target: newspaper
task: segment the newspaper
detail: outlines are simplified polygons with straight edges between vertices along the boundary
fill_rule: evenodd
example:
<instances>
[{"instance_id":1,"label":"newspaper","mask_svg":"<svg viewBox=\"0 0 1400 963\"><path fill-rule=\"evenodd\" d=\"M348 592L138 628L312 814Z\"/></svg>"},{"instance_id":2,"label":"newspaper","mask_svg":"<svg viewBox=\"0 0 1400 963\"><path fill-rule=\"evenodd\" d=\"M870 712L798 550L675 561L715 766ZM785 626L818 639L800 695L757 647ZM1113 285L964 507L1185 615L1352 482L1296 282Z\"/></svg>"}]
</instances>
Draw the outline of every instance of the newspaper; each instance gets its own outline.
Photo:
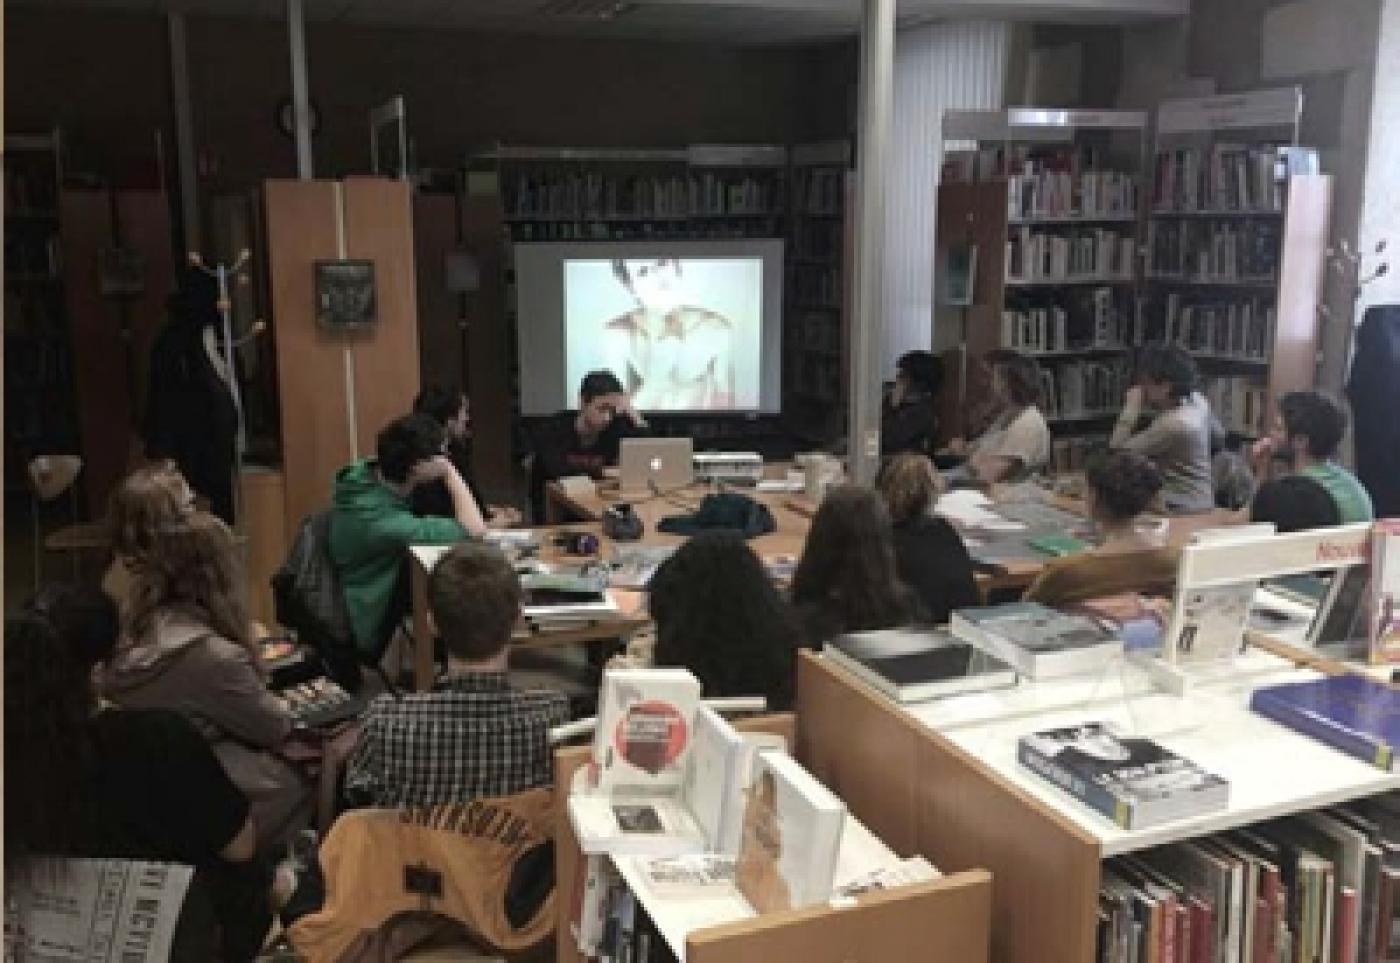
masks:
<instances>
[{"instance_id":1,"label":"newspaper","mask_svg":"<svg viewBox=\"0 0 1400 963\"><path fill-rule=\"evenodd\" d=\"M177 920L193 874L191 867L171 864L108 859L66 859L16 873L8 883L6 907L5 960L17 963L161 963L169 958Z\"/></svg>"}]
</instances>

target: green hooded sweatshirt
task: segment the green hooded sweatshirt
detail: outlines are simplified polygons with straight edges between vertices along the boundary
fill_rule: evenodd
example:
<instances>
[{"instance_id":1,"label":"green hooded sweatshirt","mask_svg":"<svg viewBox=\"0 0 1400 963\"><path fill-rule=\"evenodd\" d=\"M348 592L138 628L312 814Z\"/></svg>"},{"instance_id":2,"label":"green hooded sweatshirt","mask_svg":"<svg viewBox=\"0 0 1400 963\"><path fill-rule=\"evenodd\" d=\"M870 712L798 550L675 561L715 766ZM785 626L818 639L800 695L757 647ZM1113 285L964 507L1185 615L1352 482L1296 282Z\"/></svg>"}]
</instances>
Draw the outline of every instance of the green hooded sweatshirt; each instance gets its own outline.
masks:
<instances>
[{"instance_id":1,"label":"green hooded sweatshirt","mask_svg":"<svg viewBox=\"0 0 1400 963\"><path fill-rule=\"evenodd\" d=\"M358 644L363 651L372 651L378 640L409 546L419 544L447 544L467 539L468 533L455 519L439 517L416 517L410 510L408 500L400 497L378 479L374 461L366 458L340 469L335 479L329 543L330 554L340 580L350 620Z\"/></svg>"}]
</instances>

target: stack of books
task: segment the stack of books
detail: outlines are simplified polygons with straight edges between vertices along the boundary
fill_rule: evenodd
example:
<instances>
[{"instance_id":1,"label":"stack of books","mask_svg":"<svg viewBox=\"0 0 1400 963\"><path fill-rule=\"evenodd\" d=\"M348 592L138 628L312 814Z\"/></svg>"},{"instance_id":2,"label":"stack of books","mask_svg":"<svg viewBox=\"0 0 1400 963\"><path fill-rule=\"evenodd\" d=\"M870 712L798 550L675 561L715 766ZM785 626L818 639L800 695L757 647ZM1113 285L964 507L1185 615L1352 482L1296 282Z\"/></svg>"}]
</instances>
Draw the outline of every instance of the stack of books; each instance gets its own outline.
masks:
<instances>
[{"instance_id":1,"label":"stack of books","mask_svg":"<svg viewBox=\"0 0 1400 963\"><path fill-rule=\"evenodd\" d=\"M1036 602L1019 602L1000 606L965 608L954 611L948 624L953 635L986 651L1030 679L1039 680L1098 672L1123 655L1123 643L1095 620L1083 615L1062 613Z\"/></svg>"},{"instance_id":2,"label":"stack of books","mask_svg":"<svg viewBox=\"0 0 1400 963\"><path fill-rule=\"evenodd\" d=\"M837 638L824 647L823 656L898 703L911 703L965 693L1012 686L1017 682L1016 672L1000 660L973 646L954 637L948 630L940 628L911 628L851 633Z\"/></svg>"}]
</instances>

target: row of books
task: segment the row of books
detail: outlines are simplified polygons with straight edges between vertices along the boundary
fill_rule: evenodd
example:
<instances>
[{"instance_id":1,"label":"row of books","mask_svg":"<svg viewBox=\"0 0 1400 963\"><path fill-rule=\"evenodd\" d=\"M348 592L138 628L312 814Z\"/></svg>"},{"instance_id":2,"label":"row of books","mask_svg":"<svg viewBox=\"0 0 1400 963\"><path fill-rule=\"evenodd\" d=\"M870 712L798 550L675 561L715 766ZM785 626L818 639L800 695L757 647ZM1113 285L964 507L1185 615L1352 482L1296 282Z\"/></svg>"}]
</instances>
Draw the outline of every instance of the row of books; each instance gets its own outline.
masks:
<instances>
[{"instance_id":1,"label":"row of books","mask_svg":"<svg viewBox=\"0 0 1400 963\"><path fill-rule=\"evenodd\" d=\"M1138 183L1134 175L1112 171L1088 171L1076 173L1036 169L1036 165L1028 164L1025 170L1008 178L1008 217L1012 221L1047 219L1102 218L1133 217L1138 209Z\"/></svg>"},{"instance_id":2,"label":"row of books","mask_svg":"<svg viewBox=\"0 0 1400 963\"><path fill-rule=\"evenodd\" d=\"M1203 220L1173 222L1154 221L1149 224L1147 248L1150 274L1157 277L1195 281L1250 281L1271 282L1276 279L1281 247L1280 225L1277 221L1221 222Z\"/></svg>"},{"instance_id":3,"label":"row of books","mask_svg":"<svg viewBox=\"0 0 1400 963\"><path fill-rule=\"evenodd\" d=\"M798 260L818 260L839 262L843 255L845 236L840 220L832 218L798 220L793 226L793 243L791 256Z\"/></svg>"},{"instance_id":4,"label":"row of books","mask_svg":"<svg viewBox=\"0 0 1400 963\"><path fill-rule=\"evenodd\" d=\"M800 264L793 267L793 294L797 307L835 307L840 306L843 290L840 265Z\"/></svg>"},{"instance_id":5,"label":"row of books","mask_svg":"<svg viewBox=\"0 0 1400 963\"><path fill-rule=\"evenodd\" d=\"M1131 279L1134 273L1136 240L1130 233L1104 229L1052 232L1022 227L1011 232L1006 245L1006 262L1005 271L1008 282L1049 281L1084 279Z\"/></svg>"},{"instance_id":6,"label":"row of books","mask_svg":"<svg viewBox=\"0 0 1400 963\"><path fill-rule=\"evenodd\" d=\"M1142 308L1148 316L1161 323L1148 325L1149 338L1178 345L1190 352L1218 357L1264 361L1271 355L1276 321L1276 310L1272 298L1238 298L1226 299L1185 295L1174 291L1143 300Z\"/></svg>"},{"instance_id":7,"label":"row of books","mask_svg":"<svg viewBox=\"0 0 1400 963\"><path fill-rule=\"evenodd\" d=\"M846 172L843 168L822 169L818 168L806 170L800 176L798 193L797 210L802 213L825 215L840 215L844 207L846 188Z\"/></svg>"},{"instance_id":8,"label":"row of books","mask_svg":"<svg viewBox=\"0 0 1400 963\"><path fill-rule=\"evenodd\" d=\"M1280 170L1279 154L1273 146L1251 146L1220 143L1207 148L1182 148L1160 152L1157 156L1154 185L1154 209L1161 211L1278 211L1282 209L1286 168Z\"/></svg>"},{"instance_id":9,"label":"row of books","mask_svg":"<svg viewBox=\"0 0 1400 963\"><path fill-rule=\"evenodd\" d=\"M1130 294L1106 286L1056 293L1047 305L1042 299L1008 297L1008 307L1003 313L1001 345L1028 352L1064 352L1072 349L1121 347L1127 343L1129 321L1132 316Z\"/></svg>"},{"instance_id":10,"label":"row of books","mask_svg":"<svg viewBox=\"0 0 1400 963\"><path fill-rule=\"evenodd\" d=\"M6 166L4 177L4 208L6 214L21 213L46 213L56 216L58 208L58 186L55 179L52 160L50 157L47 170L28 170L13 161Z\"/></svg>"},{"instance_id":11,"label":"row of books","mask_svg":"<svg viewBox=\"0 0 1400 963\"><path fill-rule=\"evenodd\" d=\"M557 173L522 173L517 176L504 202L510 217L543 219L684 218L699 215L745 215L779 213L785 206L784 182L781 176L760 178L745 174L726 177L710 172L688 175L655 176L637 175L609 176L597 172Z\"/></svg>"},{"instance_id":12,"label":"row of books","mask_svg":"<svg viewBox=\"0 0 1400 963\"><path fill-rule=\"evenodd\" d=\"M1040 374L1044 415L1051 419L1066 419L1113 413L1121 408L1125 392L1131 384L1129 369L1125 359L1116 358L1103 361L1076 361L1042 369Z\"/></svg>"},{"instance_id":13,"label":"row of books","mask_svg":"<svg viewBox=\"0 0 1400 963\"><path fill-rule=\"evenodd\" d=\"M62 270L62 262L60 241L57 234L27 235L7 232L4 245L4 265L6 276L16 276L57 278Z\"/></svg>"},{"instance_id":14,"label":"row of books","mask_svg":"<svg viewBox=\"0 0 1400 963\"><path fill-rule=\"evenodd\" d=\"M1268 388L1248 376L1234 375L1207 377L1203 379L1203 392L1210 404L1212 413L1227 432L1253 437L1258 437L1264 432L1268 415Z\"/></svg>"},{"instance_id":15,"label":"row of books","mask_svg":"<svg viewBox=\"0 0 1400 963\"><path fill-rule=\"evenodd\" d=\"M773 221L753 218L735 221L718 219L710 220L609 221L564 221L560 220L514 221L508 224L513 241L606 241L639 240L700 240L735 239L772 236L775 230Z\"/></svg>"},{"instance_id":16,"label":"row of books","mask_svg":"<svg viewBox=\"0 0 1400 963\"><path fill-rule=\"evenodd\" d=\"M1400 839L1396 798L1389 796L1283 819L1109 861L1104 868L1099 900L1097 960L1106 963L1157 960L1167 963L1192 963L1196 960L1248 963L1382 963L1400 954Z\"/></svg>"}]
</instances>

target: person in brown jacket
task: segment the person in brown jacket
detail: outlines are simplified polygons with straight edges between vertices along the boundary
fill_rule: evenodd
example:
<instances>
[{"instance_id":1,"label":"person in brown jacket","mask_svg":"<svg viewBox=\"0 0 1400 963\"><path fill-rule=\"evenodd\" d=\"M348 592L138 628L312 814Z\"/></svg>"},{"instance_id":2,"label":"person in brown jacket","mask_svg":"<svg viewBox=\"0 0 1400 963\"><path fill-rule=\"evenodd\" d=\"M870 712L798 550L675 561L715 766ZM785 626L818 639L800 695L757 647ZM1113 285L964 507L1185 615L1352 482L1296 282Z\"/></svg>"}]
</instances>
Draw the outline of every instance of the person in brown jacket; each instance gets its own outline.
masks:
<instances>
[{"instance_id":1,"label":"person in brown jacket","mask_svg":"<svg viewBox=\"0 0 1400 963\"><path fill-rule=\"evenodd\" d=\"M181 712L205 736L234 784L250 799L260 850L283 844L310 816L311 794L307 782L278 752L291 734L293 720L284 703L266 687L266 673L252 640L232 534L216 517L194 510L185 483L174 466L162 465L139 470L124 481L112 500L113 550L131 575L131 588L123 612L123 635L115 655L99 674L102 696L124 708L163 708Z\"/></svg>"}]
</instances>

